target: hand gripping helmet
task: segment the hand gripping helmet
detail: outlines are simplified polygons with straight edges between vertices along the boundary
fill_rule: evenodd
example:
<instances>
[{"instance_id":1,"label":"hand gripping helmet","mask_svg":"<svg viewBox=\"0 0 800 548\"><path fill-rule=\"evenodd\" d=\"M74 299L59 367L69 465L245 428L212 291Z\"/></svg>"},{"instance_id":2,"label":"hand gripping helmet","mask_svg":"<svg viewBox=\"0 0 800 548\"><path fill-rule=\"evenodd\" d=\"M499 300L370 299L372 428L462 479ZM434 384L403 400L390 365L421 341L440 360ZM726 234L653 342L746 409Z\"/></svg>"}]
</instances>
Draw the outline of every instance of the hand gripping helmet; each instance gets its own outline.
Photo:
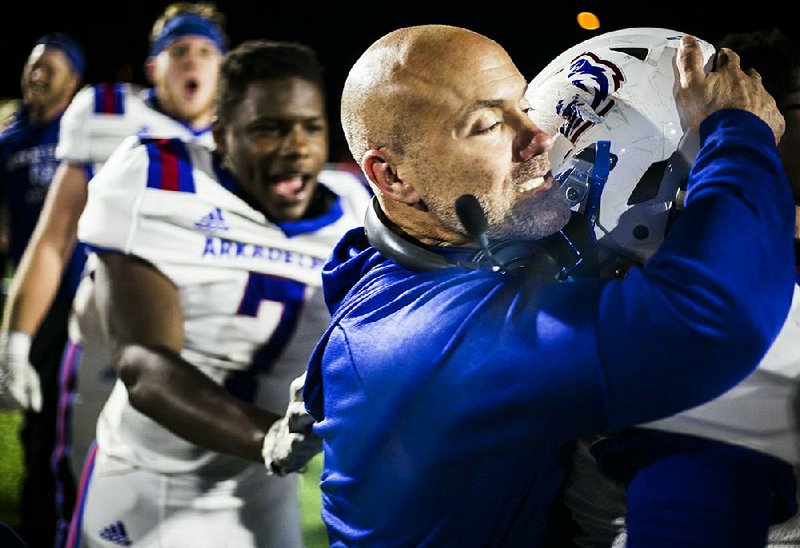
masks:
<instances>
[{"instance_id":1,"label":"hand gripping helmet","mask_svg":"<svg viewBox=\"0 0 800 548\"><path fill-rule=\"evenodd\" d=\"M657 248L665 234L678 190L697 149L697 137L682 130L673 93L676 71L673 64L681 33L661 28L630 28L596 36L563 52L529 83L526 96L532 107L531 117L540 128L555 136L550 156L553 174L575 209L596 217L592 230L599 244L636 262L644 262ZM648 428L705 437L762 451L800 467L800 425L795 410L800 389L800 359L796 348L800 326L800 287L796 285L788 320L756 371L723 395L692 409L642 426ZM710 44L700 41L707 71L715 50ZM591 200L599 194L599 206Z\"/></svg>"},{"instance_id":2,"label":"hand gripping helmet","mask_svg":"<svg viewBox=\"0 0 800 548\"><path fill-rule=\"evenodd\" d=\"M574 210L583 212L591 223L594 238L612 255L625 257L634 262L643 262L651 256L664 238L680 186L697 151L697 136L683 133L674 97L677 71L674 61L682 33L663 28L629 28L599 35L573 46L555 58L528 85L526 96L531 106L531 118L542 129L555 137L550 159L554 176ZM714 53L713 45L700 40L707 71Z\"/></svg>"}]
</instances>

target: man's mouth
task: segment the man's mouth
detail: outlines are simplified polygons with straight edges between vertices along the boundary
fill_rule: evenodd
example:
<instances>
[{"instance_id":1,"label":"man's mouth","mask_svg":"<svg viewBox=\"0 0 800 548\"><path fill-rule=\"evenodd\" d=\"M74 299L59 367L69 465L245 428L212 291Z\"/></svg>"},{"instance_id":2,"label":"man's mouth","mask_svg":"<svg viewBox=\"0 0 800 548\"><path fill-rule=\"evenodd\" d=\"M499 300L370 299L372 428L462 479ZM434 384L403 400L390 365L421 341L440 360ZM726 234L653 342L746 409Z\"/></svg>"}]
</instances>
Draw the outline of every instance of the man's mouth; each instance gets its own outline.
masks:
<instances>
[{"instance_id":1,"label":"man's mouth","mask_svg":"<svg viewBox=\"0 0 800 548\"><path fill-rule=\"evenodd\" d=\"M547 188L552 185L552 177L549 172L542 176L531 178L523 182L515 184L514 190L519 193L525 193L542 188L542 189Z\"/></svg>"},{"instance_id":2,"label":"man's mouth","mask_svg":"<svg viewBox=\"0 0 800 548\"><path fill-rule=\"evenodd\" d=\"M304 190L305 186L304 178L300 175L296 175L294 176L281 178L271 183L271 185L277 195L287 199L297 199L298 195Z\"/></svg>"},{"instance_id":3,"label":"man's mouth","mask_svg":"<svg viewBox=\"0 0 800 548\"><path fill-rule=\"evenodd\" d=\"M199 88L199 83L195 80L191 79L193 80L188 80L185 84L185 89L187 93L191 95L197 92Z\"/></svg>"}]
</instances>

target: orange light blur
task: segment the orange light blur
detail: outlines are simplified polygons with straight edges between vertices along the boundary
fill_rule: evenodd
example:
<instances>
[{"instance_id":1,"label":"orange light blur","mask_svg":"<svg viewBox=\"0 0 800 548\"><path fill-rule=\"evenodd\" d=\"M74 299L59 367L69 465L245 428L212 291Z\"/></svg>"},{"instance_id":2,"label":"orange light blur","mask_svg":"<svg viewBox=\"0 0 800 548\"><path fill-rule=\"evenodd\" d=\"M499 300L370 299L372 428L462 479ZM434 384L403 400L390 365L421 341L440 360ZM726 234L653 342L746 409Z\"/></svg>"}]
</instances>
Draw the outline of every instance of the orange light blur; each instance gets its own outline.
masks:
<instances>
[{"instance_id":1,"label":"orange light blur","mask_svg":"<svg viewBox=\"0 0 800 548\"><path fill-rule=\"evenodd\" d=\"M579 26L584 29L589 30L595 30L599 28L600 24L599 18L594 14L590 12L580 12L577 16L577 21Z\"/></svg>"}]
</instances>

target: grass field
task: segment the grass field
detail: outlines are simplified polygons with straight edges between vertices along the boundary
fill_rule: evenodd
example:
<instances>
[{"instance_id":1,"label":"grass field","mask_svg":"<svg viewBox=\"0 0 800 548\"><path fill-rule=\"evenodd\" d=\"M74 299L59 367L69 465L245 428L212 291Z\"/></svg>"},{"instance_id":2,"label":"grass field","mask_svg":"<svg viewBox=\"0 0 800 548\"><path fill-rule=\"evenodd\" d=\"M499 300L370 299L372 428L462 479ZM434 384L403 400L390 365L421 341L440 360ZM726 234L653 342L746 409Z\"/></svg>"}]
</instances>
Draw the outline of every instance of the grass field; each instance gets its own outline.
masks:
<instances>
[{"instance_id":1,"label":"grass field","mask_svg":"<svg viewBox=\"0 0 800 548\"><path fill-rule=\"evenodd\" d=\"M22 457L18 437L21 415L17 413L10 413L0 412L0 520L13 525L17 525L19 520L17 512L19 486L22 478Z\"/></svg>"},{"instance_id":2,"label":"grass field","mask_svg":"<svg viewBox=\"0 0 800 548\"><path fill-rule=\"evenodd\" d=\"M321 501L320 497L319 482L322 465L322 455L318 455L310 463L307 471L300 477L300 495L303 524L303 537L306 548L328 548L327 538L320 514Z\"/></svg>"},{"instance_id":3,"label":"grass field","mask_svg":"<svg viewBox=\"0 0 800 548\"><path fill-rule=\"evenodd\" d=\"M18 504L19 487L22 477L22 459L18 436L21 419L21 414L0 412L0 520L14 526L19 525ZM321 454L309 463L308 469L300 478L300 495L303 525L303 537L306 548L326 548L328 544L323 525L320 518L320 494L318 484L322 463Z\"/></svg>"}]
</instances>

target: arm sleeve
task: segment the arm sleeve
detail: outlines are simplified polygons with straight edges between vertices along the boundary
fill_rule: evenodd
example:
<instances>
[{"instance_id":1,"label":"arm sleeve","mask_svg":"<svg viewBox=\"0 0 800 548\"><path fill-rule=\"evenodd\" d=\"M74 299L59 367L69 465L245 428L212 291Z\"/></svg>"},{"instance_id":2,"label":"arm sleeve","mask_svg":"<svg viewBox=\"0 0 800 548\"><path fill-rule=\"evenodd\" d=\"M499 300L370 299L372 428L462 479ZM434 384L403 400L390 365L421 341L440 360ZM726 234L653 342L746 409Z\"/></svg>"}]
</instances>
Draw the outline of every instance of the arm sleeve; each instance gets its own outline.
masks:
<instances>
[{"instance_id":1,"label":"arm sleeve","mask_svg":"<svg viewBox=\"0 0 800 548\"><path fill-rule=\"evenodd\" d=\"M59 131L59 140L56 150L56 157L60 160L66 160L72 163L104 163L120 143L129 136L137 135L139 127L143 123L142 112L135 98L133 90L124 84L85 86L73 99L62 118Z\"/></svg>"},{"instance_id":2,"label":"arm sleeve","mask_svg":"<svg viewBox=\"0 0 800 548\"><path fill-rule=\"evenodd\" d=\"M56 157L60 160L66 160L77 163L88 163L90 159L90 152L91 146L89 141L90 137L89 120L93 113L94 97L94 86L85 86L75 96L63 115L59 129L59 140L56 150Z\"/></svg>"},{"instance_id":3,"label":"arm sleeve","mask_svg":"<svg viewBox=\"0 0 800 548\"><path fill-rule=\"evenodd\" d=\"M624 280L608 283L601 293L597 325L600 357L606 377L610 428L659 418L699 404L718 396L752 371L769 348L788 314L795 279L792 240L794 217L790 188L768 126L754 115L740 110L726 110L714 114L701 125L702 146L688 181L686 207L657 253L640 269L633 269Z\"/></svg>"},{"instance_id":4,"label":"arm sleeve","mask_svg":"<svg viewBox=\"0 0 800 548\"><path fill-rule=\"evenodd\" d=\"M111 250L129 254L137 225L136 221L147 182L148 159L146 150L136 137L127 138L94 177L88 187L88 196L86 206L79 220L78 235L79 240L95 250Z\"/></svg>"}]
</instances>

